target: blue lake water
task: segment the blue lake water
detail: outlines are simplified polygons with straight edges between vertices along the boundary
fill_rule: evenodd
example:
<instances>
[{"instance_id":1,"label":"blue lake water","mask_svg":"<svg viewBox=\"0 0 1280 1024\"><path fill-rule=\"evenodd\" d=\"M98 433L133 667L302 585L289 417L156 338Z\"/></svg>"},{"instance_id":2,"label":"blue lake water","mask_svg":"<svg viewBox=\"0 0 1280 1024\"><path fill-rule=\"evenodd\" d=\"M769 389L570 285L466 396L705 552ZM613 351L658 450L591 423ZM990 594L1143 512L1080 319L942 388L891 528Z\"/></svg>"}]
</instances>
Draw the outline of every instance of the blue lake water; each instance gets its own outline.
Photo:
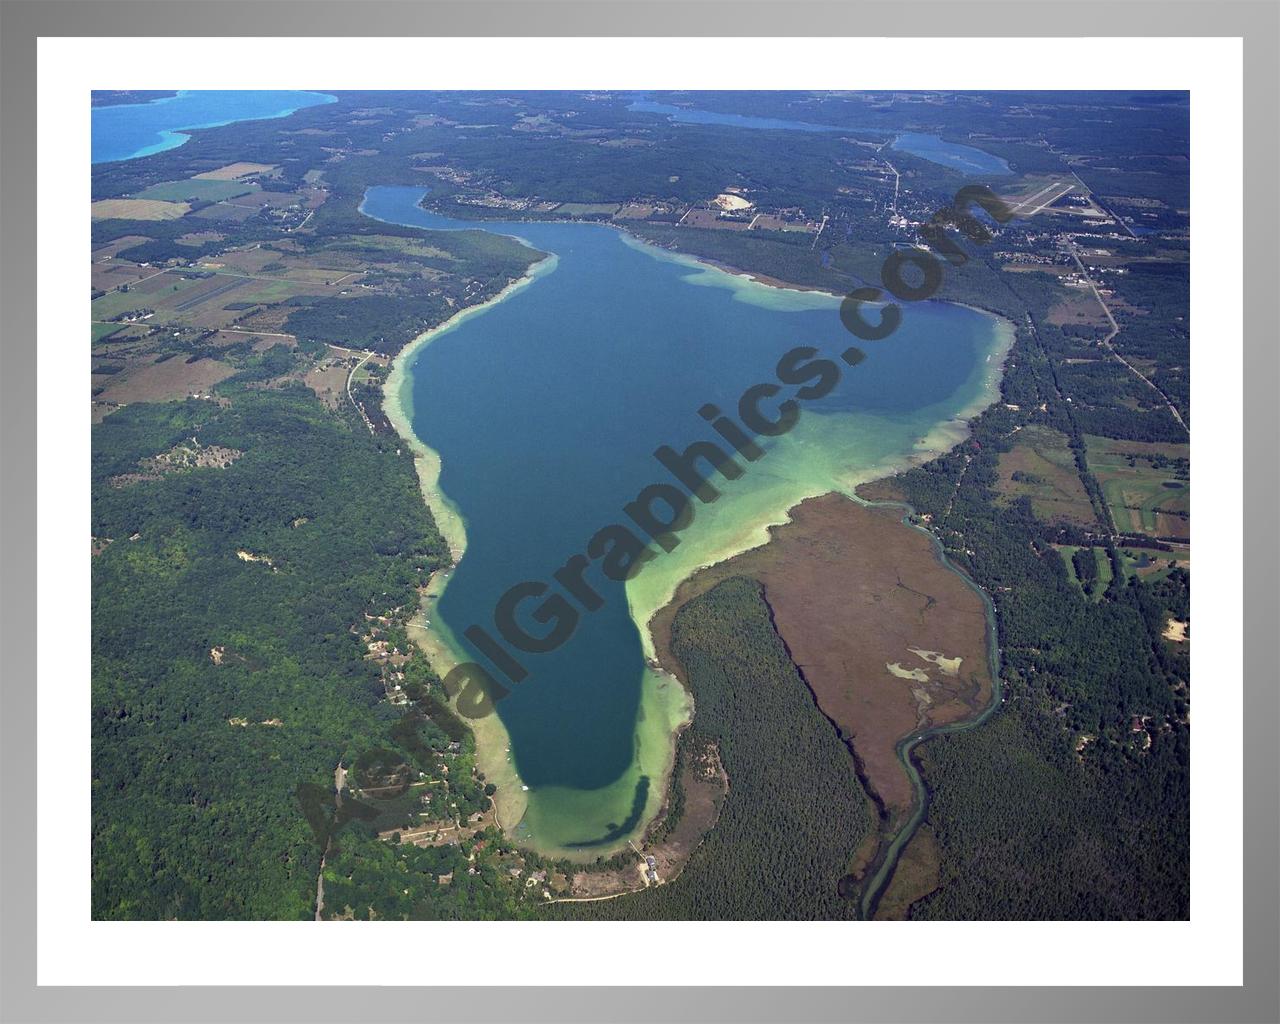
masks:
<instances>
[{"instance_id":1,"label":"blue lake water","mask_svg":"<svg viewBox=\"0 0 1280 1024\"><path fill-rule=\"evenodd\" d=\"M891 148L967 174L1007 175L1013 172L1003 159L974 147L947 141L935 135L907 132L899 135L894 139Z\"/></svg>"},{"instance_id":2,"label":"blue lake water","mask_svg":"<svg viewBox=\"0 0 1280 1024\"><path fill-rule=\"evenodd\" d=\"M621 510L646 484L673 479L652 455L664 443L681 450L695 440L718 440L697 412L708 401L732 413L748 385L775 381L775 363L790 348L808 344L834 360L854 341L838 320L838 298L817 293L772 289L633 242L603 224L485 223L482 230L511 234L556 257L554 267L505 299L433 336L409 363L412 429L441 459L440 488L465 521L467 548L431 615L463 660L486 661L458 637L473 622L495 635L493 612L498 596L518 581L544 581L605 524L628 523ZM675 552L658 555L631 584L609 582L594 564L585 576L604 600L558 651L520 656L530 675L497 705L515 766L529 791L523 833L542 847L566 848L615 840L634 827L640 807L661 797L654 775L669 749L669 729L647 692L646 644L638 628L673 583L698 565L742 548L741 539L806 495L848 488L876 466L896 465L920 451L922 438L982 400L998 374L999 320L973 310L937 302L906 306L902 325L888 341L865 343L866 361L843 370L839 385L824 399L804 403L800 422L734 481L719 480L720 500L701 505ZM374 187L366 192L362 212L387 222L433 229L478 228L422 210L420 187ZM531 634L547 632L526 615L522 620Z\"/></svg>"},{"instance_id":3,"label":"blue lake water","mask_svg":"<svg viewBox=\"0 0 1280 1024\"><path fill-rule=\"evenodd\" d=\"M144 103L101 106L92 108L92 160L94 164L137 158L178 147L190 139L182 130L216 127L237 122L282 117L302 108L336 101L335 97L317 92L248 90L223 91L203 90L199 91L180 91L177 95Z\"/></svg>"},{"instance_id":4,"label":"blue lake water","mask_svg":"<svg viewBox=\"0 0 1280 1024\"><path fill-rule=\"evenodd\" d=\"M825 132L883 135L883 129L845 128L793 120L725 113L677 106L639 98L629 104L627 110L665 115L672 121L683 124L727 126L761 130L784 130L814 133ZM943 166L969 174L1005 175L1013 173L1003 159L974 147L947 141L935 135L905 132L895 138L890 148L917 156Z\"/></svg>"},{"instance_id":5,"label":"blue lake water","mask_svg":"<svg viewBox=\"0 0 1280 1024\"><path fill-rule=\"evenodd\" d=\"M755 129L789 130L811 132L857 131L793 120L724 113L681 107L638 98L629 104L627 109L631 111L654 113L667 115L672 121L685 124L718 125Z\"/></svg>"}]
</instances>

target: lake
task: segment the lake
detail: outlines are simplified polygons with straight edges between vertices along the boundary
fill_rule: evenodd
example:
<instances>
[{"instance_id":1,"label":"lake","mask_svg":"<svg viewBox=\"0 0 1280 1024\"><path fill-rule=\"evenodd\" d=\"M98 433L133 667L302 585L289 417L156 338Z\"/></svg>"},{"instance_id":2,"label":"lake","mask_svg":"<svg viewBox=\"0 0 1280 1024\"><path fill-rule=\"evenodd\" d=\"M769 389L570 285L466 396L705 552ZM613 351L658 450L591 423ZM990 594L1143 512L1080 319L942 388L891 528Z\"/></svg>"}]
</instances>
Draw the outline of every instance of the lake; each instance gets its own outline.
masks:
<instances>
[{"instance_id":1,"label":"lake","mask_svg":"<svg viewBox=\"0 0 1280 1024\"><path fill-rule=\"evenodd\" d=\"M809 132L830 132L835 131L856 132L860 129L847 129L786 119L770 118L717 112L671 105L640 98L631 102L626 109L630 111L664 114L672 121L685 124L716 125L755 129L787 130Z\"/></svg>"},{"instance_id":2,"label":"lake","mask_svg":"<svg viewBox=\"0 0 1280 1024\"><path fill-rule=\"evenodd\" d=\"M977 148L945 140L935 135L908 132L900 134L894 139L891 148L967 174L1008 175L1013 173L1007 163L1002 159Z\"/></svg>"},{"instance_id":3,"label":"lake","mask_svg":"<svg viewBox=\"0 0 1280 1024\"><path fill-rule=\"evenodd\" d=\"M421 209L422 188L377 186L366 191L362 212L390 223L437 229L478 228L517 236L556 258L510 296L435 332L407 358L393 401L402 405L418 439L439 456L442 499L465 525L466 550L430 613L432 634L454 659L486 662L460 636L474 622L492 633L495 601L514 583L546 580L602 526L627 522L620 510L647 484L672 479L652 454L663 443L680 450L695 440L718 440L698 411L707 402L732 412L749 384L772 381L779 356L805 344L834 359L855 340L842 328L834 295L773 288L634 241L609 226L574 223L476 223L451 220ZM608 852L657 810L670 761L672 731L689 711L680 684L645 667L652 641L640 627L693 569L764 541L766 528L803 497L843 489L954 444L964 433L962 420L991 400L1011 333L1007 322L969 308L930 302L905 306L902 325L889 340L862 344L868 355L824 399L806 402L797 427L765 446L767 454L732 482L717 477L720 500L700 505L674 551L655 558L630 583L610 583L593 567L587 578L604 600L599 611L584 612L572 638L555 652L520 656L529 673L480 727L485 772L522 793L518 836L546 851Z\"/></svg>"},{"instance_id":4,"label":"lake","mask_svg":"<svg viewBox=\"0 0 1280 1024\"><path fill-rule=\"evenodd\" d=\"M175 96L143 103L100 106L92 108L92 164L138 158L181 146L191 138L182 131L214 127L238 122L282 117L302 108L337 101L335 96L307 91L229 90L179 91Z\"/></svg>"},{"instance_id":5,"label":"lake","mask_svg":"<svg viewBox=\"0 0 1280 1024\"><path fill-rule=\"evenodd\" d=\"M671 121L683 124L727 126L760 130L782 130L806 132L842 132L848 134L882 134L882 130L867 128L843 128L800 121L725 113L665 104L640 97L629 103L627 110L667 115ZM1014 173L1003 159L974 147L948 141L931 134L904 132L894 138L891 148L967 174L1008 175Z\"/></svg>"}]
</instances>

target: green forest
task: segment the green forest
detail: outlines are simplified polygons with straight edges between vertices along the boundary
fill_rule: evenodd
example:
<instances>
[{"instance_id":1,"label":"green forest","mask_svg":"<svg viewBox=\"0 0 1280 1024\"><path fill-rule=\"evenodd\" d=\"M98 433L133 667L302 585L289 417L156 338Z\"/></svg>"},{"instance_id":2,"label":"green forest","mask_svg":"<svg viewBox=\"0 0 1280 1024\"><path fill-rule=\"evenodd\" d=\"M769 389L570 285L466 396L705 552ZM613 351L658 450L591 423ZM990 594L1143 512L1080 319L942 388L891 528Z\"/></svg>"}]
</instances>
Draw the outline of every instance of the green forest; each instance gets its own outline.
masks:
<instances>
[{"instance_id":1,"label":"green forest","mask_svg":"<svg viewBox=\"0 0 1280 1024\"><path fill-rule=\"evenodd\" d=\"M939 459L892 479L892 486L922 515L928 515L950 558L991 595L995 608L1007 704L982 728L932 739L918 750L931 798L928 814L943 853L941 887L913 908L913 916L933 918L1185 918L1189 912L1189 658L1160 635L1167 617L1189 617L1190 574L1178 568L1156 584L1123 572L1101 490L1089 470L1081 437L1079 399L1098 401L1087 385L1065 380L1043 329L1020 330L1001 388L1007 404L994 405L973 422L971 440ZM1069 437L1085 487L1094 499L1099 523L1083 537L1107 550L1114 575L1098 602L1080 592L1052 544L1063 539L1061 527L1038 519L1025 497L1007 506L996 501L997 459L1017 439L1013 428L1030 420L1053 423ZM1041 322L1046 297L1024 290L1021 296ZM1131 433L1141 433L1145 412L1126 409Z\"/></svg>"},{"instance_id":2,"label":"green forest","mask_svg":"<svg viewBox=\"0 0 1280 1024\"><path fill-rule=\"evenodd\" d=\"M381 733L381 688L351 628L370 609L381 611L415 600L414 586L445 558L445 547L418 495L412 461L388 440L371 437L354 413L340 419L323 411L310 391L260 393L235 390L227 407L198 401L126 407L94 427L93 535L109 542L93 560L93 860L95 918L299 919L312 912L319 852L294 798L300 781L331 785L335 765ZM116 487L112 477L192 436L244 452L229 468L197 469ZM271 560L245 562L239 550Z\"/></svg>"},{"instance_id":3,"label":"green forest","mask_svg":"<svg viewBox=\"0 0 1280 1024\"><path fill-rule=\"evenodd\" d=\"M673 651L684 666L697 711L688 730L689 742L716 745L731 783L719 820L676 879L653 890L595 903L556 905L549 909L575 919L713 920L846 919L857 916L857 902L840 895L840 884L860 843L874 827L850 752L834 725L822 714L776 632L759 583L735 576L682 607L673 621Z\"/></svg>"}]
</instances>

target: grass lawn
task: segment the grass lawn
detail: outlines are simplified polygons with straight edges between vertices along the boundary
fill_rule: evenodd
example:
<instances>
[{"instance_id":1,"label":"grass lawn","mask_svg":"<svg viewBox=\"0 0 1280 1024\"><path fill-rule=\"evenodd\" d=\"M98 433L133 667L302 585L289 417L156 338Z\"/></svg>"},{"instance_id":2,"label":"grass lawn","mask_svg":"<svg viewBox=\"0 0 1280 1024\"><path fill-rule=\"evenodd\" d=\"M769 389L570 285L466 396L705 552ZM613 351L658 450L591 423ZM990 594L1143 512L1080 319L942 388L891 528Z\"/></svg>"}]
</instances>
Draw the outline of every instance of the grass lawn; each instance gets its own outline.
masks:
<instances>
[{"instance_id":1,"label":"grass lawn","mask_svg":"<svg viewBox=\"0 0 1280 1024\"><path fill-rule=\"evenodd\" d=\"M1101 547L1084 548L1068 545L1054 545L1061 556L1070 578L1074 585L1084 594L1084 584L1077 573L1074 561L1075 552L1082 550L1092 551L1097 569L1097 579L1092 596L1093 601L1099 600L1112 580L1113 574L1111 561L1105 549Z\"/></svg>"},{"instance_id":2,"label":"grass lawn","mask_svg":"<svg viewBox=\"0 0 1280 1024\"><path fill-rule=\"evenodd\" d=\"M1118 529L1128 532L1139 532L1154 536L1189 536L1190 485L1189 472L1189 446L1184 444L1162 444L1117 440L1085 435L1089 467L1100 483Z\"/></svg>"}]
</instances>

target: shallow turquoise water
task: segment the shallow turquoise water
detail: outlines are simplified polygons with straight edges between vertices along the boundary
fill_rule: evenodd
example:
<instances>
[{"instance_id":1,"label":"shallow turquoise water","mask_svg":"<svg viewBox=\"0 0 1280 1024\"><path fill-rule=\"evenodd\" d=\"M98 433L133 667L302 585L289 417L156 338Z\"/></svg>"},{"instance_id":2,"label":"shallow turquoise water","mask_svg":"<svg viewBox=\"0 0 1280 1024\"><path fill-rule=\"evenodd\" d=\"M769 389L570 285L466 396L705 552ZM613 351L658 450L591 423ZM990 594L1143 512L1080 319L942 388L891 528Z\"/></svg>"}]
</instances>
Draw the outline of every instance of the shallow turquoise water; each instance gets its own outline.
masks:
<instances>
[{"instance_id":1,"label":"shallow turquoise water","mask_svg":"<svg viewBox=\"0 0 1280 1024\"><path fill-rule=\"evenodd\" d=\"M180 130L214 127L241 121L282 117L302 108L335 101L335 97L317 92L248 90L222 91L181 91L175 96L143 103L94 107L92 111L92 160L94 164L131 159L178 147L190 139Z\"/></svg>"},{"instance_id":2,"label":"shallow turquoise water","mask_svg":"<svg viewBox=\"0 0 1280 1024\"><path fill-rule=\"evenodd\" d=\"M652 455L656 447L718 438L697 412L707 402L732 412L748 385L775 381L775 363L790 348L806 345L835 360L854 340L840 324L835 297L767 288L630 242L607 226L557 223L484 224L484 229L516 235L559 258L554 271L420 348L412 365L412 425L419 438L442 456L440 487L466 520L467 548L434 612L456 639L474 622L496 636L492 612L500 595L518 581L544 581L607 523L628 523L621 510L647 484L673 480ZM888 341L864 344L866 361L842 371L839 385L825 398L804 403L798 426L776 442L735 481L712 478L722 497L712 505L695 504L695 518L675 552L658 556L630 586L643 590L690 552L713 551L722 538L781 511L805 494L842 488L858 470L904 461L928 432L974 402L990 381L997 320L968 308L927 302L905 307L903 324ZM531 791L530 820L564 847L615 838L631 818L644 778L634 772L644 653L623 585L606 580L594 564L585 576L604 601L599 611L583 611L572 638L555 652L519 655L530 675L497 704L519 773ZM429 228L477 227L422 211L420 188L370 188L361 209L380 220ZM462 640L460 655L486 665L487 660ZM524 616L530 633L547 632Z\"/></svg>"}]
</instances>

